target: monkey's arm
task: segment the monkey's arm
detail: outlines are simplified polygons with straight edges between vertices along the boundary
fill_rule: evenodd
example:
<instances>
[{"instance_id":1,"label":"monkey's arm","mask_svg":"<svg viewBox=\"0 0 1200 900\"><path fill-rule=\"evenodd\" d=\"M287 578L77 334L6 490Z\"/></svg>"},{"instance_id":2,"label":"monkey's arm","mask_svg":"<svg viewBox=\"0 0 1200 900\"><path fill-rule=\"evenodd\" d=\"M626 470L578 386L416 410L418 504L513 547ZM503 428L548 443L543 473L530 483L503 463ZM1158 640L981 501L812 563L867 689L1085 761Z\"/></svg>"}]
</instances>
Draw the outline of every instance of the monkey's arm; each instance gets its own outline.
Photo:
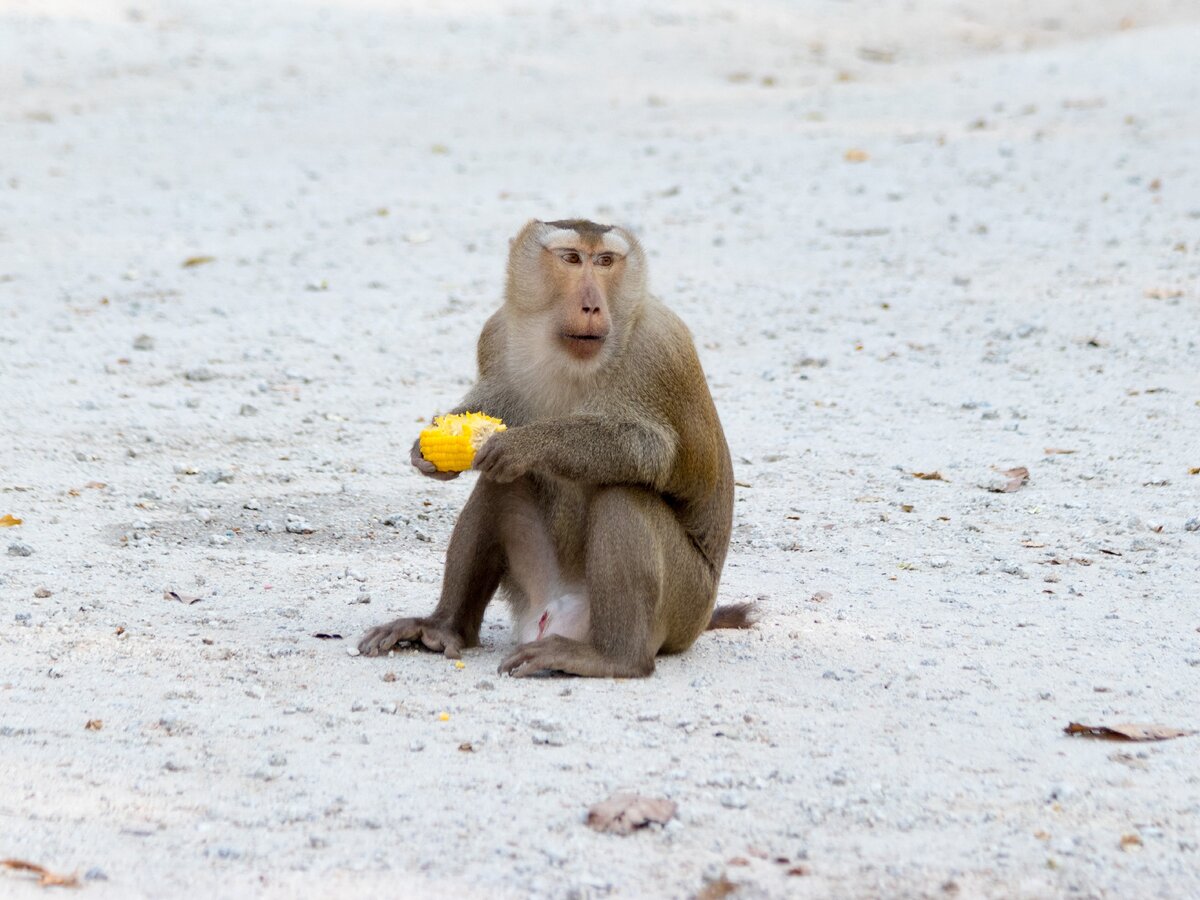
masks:
<instances>
[{"instance_id":1,"label":"monkey's arm","mask_svg":"<svg viewBox=\"0 0 1200 900\"><path fill-rule=\"evenodd\" d=\"M584 483L602 485L640 485L662 492L670 480L677 456L678 437L668 425L651 420L617 419L585 415L575 415L513 427L492 437L476 455L474 469L502 484L532 472Z\"/></svg>"}]
</instances>

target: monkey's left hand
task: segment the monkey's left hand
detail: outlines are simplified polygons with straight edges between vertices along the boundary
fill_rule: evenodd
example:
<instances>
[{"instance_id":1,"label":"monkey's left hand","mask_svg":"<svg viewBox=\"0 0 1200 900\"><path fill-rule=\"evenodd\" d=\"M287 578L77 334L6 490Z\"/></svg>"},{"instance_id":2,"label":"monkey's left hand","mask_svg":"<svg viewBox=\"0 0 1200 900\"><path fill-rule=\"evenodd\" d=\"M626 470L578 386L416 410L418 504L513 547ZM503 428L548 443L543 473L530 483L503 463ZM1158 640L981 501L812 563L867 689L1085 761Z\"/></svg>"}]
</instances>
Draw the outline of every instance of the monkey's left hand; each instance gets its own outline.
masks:
<instances>
[{"instance_id":1,"label":"monkey's left hand","mask_svg":"<svg viewBox=\"0 0 1200 900\"><path fill-rule=\"evenodd\" d=\"M509 483L527 474L532 467L533 459L524 440L521 428L515 427L493 435L476 454L473 463L473 468L488 478L499 483Z\"/></svg>"}]
</instances>

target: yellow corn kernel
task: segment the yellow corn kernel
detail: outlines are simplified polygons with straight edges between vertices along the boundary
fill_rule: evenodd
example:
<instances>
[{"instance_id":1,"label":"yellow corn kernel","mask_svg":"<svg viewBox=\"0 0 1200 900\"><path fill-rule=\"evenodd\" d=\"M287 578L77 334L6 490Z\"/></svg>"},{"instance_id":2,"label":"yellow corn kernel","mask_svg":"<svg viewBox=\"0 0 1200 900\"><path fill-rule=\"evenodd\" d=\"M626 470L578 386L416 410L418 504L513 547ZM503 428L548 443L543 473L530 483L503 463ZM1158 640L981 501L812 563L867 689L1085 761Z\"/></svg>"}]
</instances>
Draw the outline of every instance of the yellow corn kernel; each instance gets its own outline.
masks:
<instances>
[{"instance_id":1,"label":"yellow corn kernel","mask_svg":"<svg viewBox=\"0 0 1200 900\"><path fill-rule=\"evenodd\" d=\"M439 721L445 722L450 720L450 713L444 711L439 713L437 717Z\"/></svg>"},{"instance_id":2,"label":"yellow corn kernel","mask_svg":"<svg viewBox=\"0 0 1200 900\"><path fill-rule=\"evenodd\" d=\"M420 433L420 448L422 456L440 471L451 472L460 472L471 468L476 451L495 433L507 429L500 419L477 412L435 417L433 427L425 429Z\"/></svg>"}]
</instances>

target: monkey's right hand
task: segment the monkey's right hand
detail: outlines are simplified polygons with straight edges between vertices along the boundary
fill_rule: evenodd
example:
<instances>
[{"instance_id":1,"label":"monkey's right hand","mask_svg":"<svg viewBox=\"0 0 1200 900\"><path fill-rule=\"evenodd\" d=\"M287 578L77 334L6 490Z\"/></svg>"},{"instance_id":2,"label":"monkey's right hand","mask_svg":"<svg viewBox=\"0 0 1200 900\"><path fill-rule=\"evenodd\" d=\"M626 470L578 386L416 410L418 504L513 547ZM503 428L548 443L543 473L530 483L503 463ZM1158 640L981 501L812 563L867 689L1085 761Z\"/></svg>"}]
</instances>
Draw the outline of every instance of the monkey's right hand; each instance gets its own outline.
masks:
<instances>
[{"instance_id":1,"label":"monkey's right hand","mask_svg":"<svg viewBox=\"0 0 1200 900\"><path fill-rule=\"evenodd\" d=\"M461 652L466 643L464 636L456 630L433 618L401 618L367 631L360 640L358 647L360 654L366 656L377 656L385 654L401 643L412 643L435 652L442 652L448 659L461 659Z\"/></svg>"},{"instance_id":2,"label":"monkey's right hand","mask_svg":"<svg viewBox=\"0 0 1200 900\"><path fill-rule=\"evenodd\" d=\"M411 464L422 474L437 480L447 481L458 477L462 473L453 471L439 471L434 464L422 456L419 437L413 444L410 457Z\"/></svg>"}]
</instances>

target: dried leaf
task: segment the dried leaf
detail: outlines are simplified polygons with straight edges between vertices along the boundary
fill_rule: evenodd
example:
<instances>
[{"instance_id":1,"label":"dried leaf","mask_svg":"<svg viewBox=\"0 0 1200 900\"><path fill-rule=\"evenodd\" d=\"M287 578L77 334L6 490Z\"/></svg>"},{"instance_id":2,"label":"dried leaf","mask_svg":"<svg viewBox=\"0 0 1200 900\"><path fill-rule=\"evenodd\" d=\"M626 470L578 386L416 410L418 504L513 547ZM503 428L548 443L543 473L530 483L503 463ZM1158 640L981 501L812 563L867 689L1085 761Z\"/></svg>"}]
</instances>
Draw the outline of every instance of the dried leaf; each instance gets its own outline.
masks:
<instances>
[{"instance_id":1,"label":"dried leaf","mask_svg":"<svg viewBox=\"0 0 1200 900\"><path fill-rule=\"evenodd\" d=\"M340 640L344 638L341 634L330 633L314 633L312 637L323 640Z\"/></svg>"},{"instance_id":2,"label":"dried leaf","mask_svg":"<svg viewBox=\"0 0 1200 900\"><path fill-rule=\"evenodd\" d=\"M652 823L665 824L674 816L677 806L673 801L646 797L630 793L619 793L590 807L587 816L587 825L598 832L622 835L627 835Z\"/></svg>"},{"instance_id":3,"label":"dried leaf","mask_svg":"<svg viewBox=\"0 0 1200 900\"><path fill-rule=\"evenodd\" d=\"M99 719L89 719L85 725L85 730L94 731L102 730L103 726L103 721Z\"/></svg>"},{"instance_id":4,"label":"dried leaf","mask_svg":"<svg viewBox=\"0 0 1200 900\"><path fill-rule=\"evenodd\" d=\"M84 486L88 489L101 490L107 487L107 483L96 481L91 481Z\"/></svg>"},{"instance_id":5,"label":"dried leaf","mask_svg":"<svg viewBox=\"0 0 1200 900\"><path fill-rule=\"evenodd\" d=\"M201 601L203 598L191 595L184 594L169 590L165 590L163 596L164 600L170 600L179 602L185 605L191 605Z\"/></svg>"},{"instance_id":6,"label":"dried leaf","mask_svg":"<svg viewBox=\"0 0 1200 900\"><path fill-rule=\"evenodd\" d=\"M1136 724L1126 723L1109 726L1091 726L1072 722L1063 730L1070 735L1078 735L1113 740L1145 742L1143 741L1158 741L1193 735L1196 731L1152 724Z\"/></svg>"},{"instance_id":7,"label":"dried leaf","mask_svg":"<svg viewBox=\"0 0 1200 900\"><path fill-rule=\"evenodd\" d=\"M1025 467L1016 467L1005 470L998 470L1006 480L1003 484L993 484L988 486L989 491L1000 493L1013 493L1029 482L1029 470Z\"/></svg>"},{"instance_id":8,"label":"dried leaf","mask_svg":"<svg viewBox=\"0 0 1200 900\"><path fill-rule=\"evenodd\" d=\"M1121 836L1120 841L1120 846L1122 850L1129 851L1140 849L1143 845L1143 841L1140 836L1134 833L1128 833Z\"/></svg>"},{"instance_id":9,"label":"dried leaf","mask_svg":"<svg viewBox=\"0 0 1200 900\"><path fill-rule=\"evenodd\" d=\"M946 481L946 480L939 471L932 472L912 472L913 477L921 480L940 481Z\"/></svg>"},{"instance_id":10,"label":"dried leaf","mask_svg":"<svg viewBox=\"0 0 1200 900\"><path fill-rule=\"evenodd\" d=\"M199 255L190 257L184 260L182 264L182 268L191 268L210 263L215 262L216 257L208 255Z\"/></svg>"},{"instance_id":11,"label":"dried leaf","mask_svg":"<svg viewBox=\"0 0 1200 900\"><path fill-rule=\"evenodd\" d=\"M10 514L5 514L4 516L0 516L0 527L14 527L22 524L23 520L15 517Z\"/></svg>"},{"instance_id":12,"label":"dried leaf","mask_svg":"<svg viewBox=\"0 0 1200 900\"><path fill-rule=\"evenodd\" d=\"M729 881L723 873L718 879L708 882L696 895L696 900L720 900L738 891L738 885Z\"/></svg>"},{"instance_id":13,"label":"dried leaf","mask_svg":"<svg viewBox=\"0 0 1200 900\"><path fill-rule=\"evenodd\" d=\"M1189 475L1200 475L1200 467L1191 467L1187 470Z\"/></svg>"},{"instance_id":14,"label":"dried leaf","mask_svg":"<svg viewBox=\"0 0 1200 900\"><path fill-rule=\"evenodd\" d=\"M854 148L846 151L844 155L845 162L858 163L865 162L870 158L868 153L861 149Z\"/></svg>"},{"instance_id":15,"label":"dried leaf","mask_svg":"<svg viewBox=\"0 0 1200 900\"><path fill-rule=\"evenodd\" d=\"M1044 449L1044 454L1048 456L1051 455L1069 455L1079 452L1074 449L1067 449L1048 447Z\"/></svg>"},{"instance_id":16,"label":"dried leaf","mask_svg":"<svg viewBox=\"0 0 1200 900\"><path fill-rule=\"evenodd\" d=\"M39 876L39 884L44 887L56 886L69 887L75 887L79 884L77 876L73 875L66 876L56 874L39 865L16 859L10 858L0 860L0 866L17 871L26 871Z\"/></svg>"}]
</instances>

